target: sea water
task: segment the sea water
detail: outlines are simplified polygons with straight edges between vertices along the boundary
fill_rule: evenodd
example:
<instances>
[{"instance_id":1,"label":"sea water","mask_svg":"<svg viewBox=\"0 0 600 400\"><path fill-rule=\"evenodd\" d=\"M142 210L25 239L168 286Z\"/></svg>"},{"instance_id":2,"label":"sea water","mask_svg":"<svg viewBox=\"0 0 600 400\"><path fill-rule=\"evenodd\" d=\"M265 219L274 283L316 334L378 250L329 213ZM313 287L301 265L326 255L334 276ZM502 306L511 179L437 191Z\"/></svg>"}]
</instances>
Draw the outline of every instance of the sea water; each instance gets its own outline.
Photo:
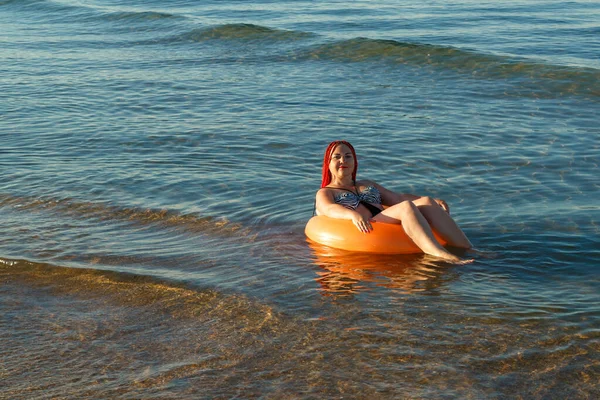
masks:
<instances>
[{"instance_id":1,"label":"sea water","mask_svg":"<svg viewBox=\"0 0 600 400\"><path fill-rule=\"evenodd\" d=\"M0 399L93 398L596 398L600 396L600 252L599 219L600 3L593 1L327 1L227 1L1 0L0 5L0 336ZM312 214L325 146L333 139L348 139L357 148L360 178L370 178L397 192L434 196L448 201L452 214L478 250L473 264L456 267L422 255L388 256L342 253L308 243L302 229Z\"/></svg>"}]
</instances>

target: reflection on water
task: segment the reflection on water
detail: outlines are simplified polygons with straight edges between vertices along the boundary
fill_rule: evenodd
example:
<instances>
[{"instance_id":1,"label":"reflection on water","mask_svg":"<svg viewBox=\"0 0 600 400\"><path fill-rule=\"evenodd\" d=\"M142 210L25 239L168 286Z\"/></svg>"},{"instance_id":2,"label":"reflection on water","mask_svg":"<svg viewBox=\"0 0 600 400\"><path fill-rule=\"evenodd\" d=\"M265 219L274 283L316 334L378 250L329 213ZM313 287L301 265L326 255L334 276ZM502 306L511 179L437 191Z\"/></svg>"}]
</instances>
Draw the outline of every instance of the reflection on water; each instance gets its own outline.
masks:
<instances>
[{"instance_id":1,"label":"reflection on water","mask_svg":"<svg viewBox=\"0 0 600 400\"><path fill-rule=\"evenodd\" d=\"M328 247L308 240L315 258L314 263L323 270L317 272L316 281L320 284L323 295L351 295L363 290L368 290L370 285L399 290L406 293L420 292L436 286L439 276L444 272L446 264L435 258L422 254L413 254L391 255L352 252Z\"/></svg>"}]
</instances>

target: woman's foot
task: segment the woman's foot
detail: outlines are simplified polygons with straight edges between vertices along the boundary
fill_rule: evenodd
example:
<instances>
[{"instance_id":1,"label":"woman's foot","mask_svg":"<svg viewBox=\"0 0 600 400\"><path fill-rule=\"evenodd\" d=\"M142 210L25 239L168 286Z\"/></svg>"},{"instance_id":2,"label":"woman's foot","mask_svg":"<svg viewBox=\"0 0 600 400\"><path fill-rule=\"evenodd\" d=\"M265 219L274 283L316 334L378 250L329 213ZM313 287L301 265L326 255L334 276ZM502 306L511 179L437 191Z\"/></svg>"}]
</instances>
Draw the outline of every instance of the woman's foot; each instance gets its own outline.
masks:
<instances>
[{"instance_id":1,"label":"woman's foot","mask_svg":"<svg viewBox=\"0 0 600 400\"><path fill-rule=\"evenodd\" d=\"M475 259L462 259L449 252L443 252L445 253L436 254L432 254L433 256L438 257L450 263L457 265L462 265L469 264L475 261Z\"/></svg>"},{"instance_id":2,"label":"woman's foot","mask_svg":"<svg viewBox=\"0 0 600 400\"><path fill-rule=\"evenodd\" d=\"M464 265L472 263L476 260L474 259L461 259L459 257L457 261L449 261L453 264L458 265Z\"/></svg>"}]
</instances>

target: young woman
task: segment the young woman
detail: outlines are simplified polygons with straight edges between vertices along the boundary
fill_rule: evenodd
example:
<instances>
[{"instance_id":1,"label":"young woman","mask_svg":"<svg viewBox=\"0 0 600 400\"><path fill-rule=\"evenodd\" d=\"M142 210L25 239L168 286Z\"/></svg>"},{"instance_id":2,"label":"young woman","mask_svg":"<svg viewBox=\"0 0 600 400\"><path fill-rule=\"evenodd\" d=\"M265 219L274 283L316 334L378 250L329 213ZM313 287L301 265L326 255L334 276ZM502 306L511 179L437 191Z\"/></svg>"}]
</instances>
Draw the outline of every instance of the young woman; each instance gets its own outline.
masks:
<instances>
[{"instance_id":1,"label":"young woman","mask_svg":"<svg viewBox=\"0 0 600 400\"><path fill-rule=\"evenodd\" d=\"M474 260L463 260L446 250L434 237L432 227L450 246L468 249L473 246L449 214L449 208L445 201L429 197L395 193L372 181L364 180L356 181L357 163L356 153L352 145L345 141L333 141L326 150L323 163L321 188L316 195L316 213L334 218L351 220L360 232L369 233L372 228L371 221L396 224L401 224L407 234L424 253L456 263L463 264ZM384 210L383 205L388 206Z\"/></svg>"}]
</instances>

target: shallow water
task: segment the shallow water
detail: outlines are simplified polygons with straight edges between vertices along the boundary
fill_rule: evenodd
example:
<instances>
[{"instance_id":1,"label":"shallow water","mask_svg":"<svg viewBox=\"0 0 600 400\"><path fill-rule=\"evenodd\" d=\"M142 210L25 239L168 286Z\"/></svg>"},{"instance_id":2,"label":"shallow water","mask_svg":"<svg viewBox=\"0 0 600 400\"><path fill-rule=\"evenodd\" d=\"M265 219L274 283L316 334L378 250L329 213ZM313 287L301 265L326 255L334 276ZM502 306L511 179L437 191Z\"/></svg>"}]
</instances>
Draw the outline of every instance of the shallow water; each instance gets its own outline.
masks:
<instances>
[{"instance_id":1,"label":"shallow water","mask_svg":"<svg viewBox=\"0 0 600 400\"><path fill-rule=\"evenodd\" d=\"M0 0L2 72L0 76L0 208L3 230L0 246L0 332L3 337L0 398L254 398L444 398L596 398L600 373L599 185L598 116L600 93L599 5L595 2L408 2L237 2L151 2ZM308 244L303 233L319 183L322 152L329 141L344 138L357 147L360 176L375 180L396 191L436 196L449 202L452 214L479 250L474 264L456 268L424 256L371 256L339 252Z\"/></svg>"}]
</instances>

